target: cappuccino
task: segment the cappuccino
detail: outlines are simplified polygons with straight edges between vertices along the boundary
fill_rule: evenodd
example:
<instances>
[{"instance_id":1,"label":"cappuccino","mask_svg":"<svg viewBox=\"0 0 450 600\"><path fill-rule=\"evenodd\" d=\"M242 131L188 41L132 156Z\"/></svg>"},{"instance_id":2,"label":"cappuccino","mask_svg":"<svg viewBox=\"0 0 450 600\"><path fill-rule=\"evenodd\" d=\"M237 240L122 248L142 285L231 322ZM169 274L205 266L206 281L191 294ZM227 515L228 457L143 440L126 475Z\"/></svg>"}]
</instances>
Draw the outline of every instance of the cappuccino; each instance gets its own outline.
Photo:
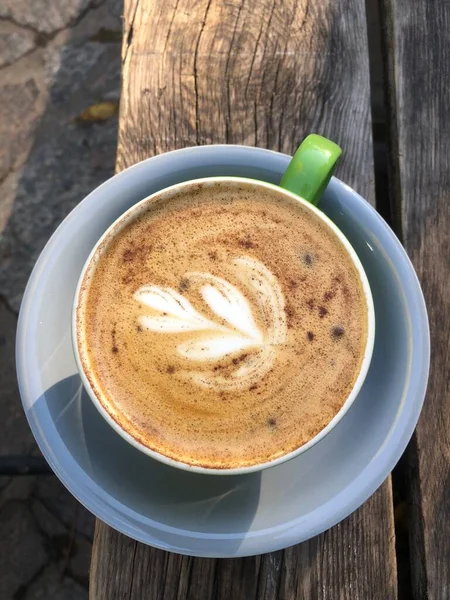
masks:
<instances>
[{"instance_id":1,"label":"cappuccino","mask_svg":"<svg viewBox=\"0 0 450 600\"><path fill-rule=\"evenodd\" d=\"M76 311L78 348L84 371L99 402L120 427L148 449L189 465L217 469L248 467L273 460L295 450L316 436L339 412L350 393L361 370L368 334L368 309L360 275L338 236L313 212L283 192L240 181L199 183L156 196L114 227L100 245L85 274Z\"/></svg>"}]
</instances>

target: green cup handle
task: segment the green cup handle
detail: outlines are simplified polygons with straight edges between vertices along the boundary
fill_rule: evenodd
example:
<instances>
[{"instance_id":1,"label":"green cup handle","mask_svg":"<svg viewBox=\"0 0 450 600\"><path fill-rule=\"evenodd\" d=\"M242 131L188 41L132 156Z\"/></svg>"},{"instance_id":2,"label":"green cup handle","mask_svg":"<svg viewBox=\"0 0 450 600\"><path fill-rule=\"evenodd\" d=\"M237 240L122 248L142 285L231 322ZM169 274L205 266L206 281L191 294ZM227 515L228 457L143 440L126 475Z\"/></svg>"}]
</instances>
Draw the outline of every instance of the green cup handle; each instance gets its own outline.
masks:
<instances>
[{"instance_id":1,"label":"green cup handle","mask_svg":"<svg viewBox=\"0 0 450 600\"><path fill-rule=\"evenodd\" d=\"M316 134L310 134L302 143L297 150L288 166L286 171L281 179L280 186L285 189L296 194L313 204L317 205L330 180L335 168L336 163L342 152L341 148L333 142L323 137Z\"/></svg>"}]
</instances>

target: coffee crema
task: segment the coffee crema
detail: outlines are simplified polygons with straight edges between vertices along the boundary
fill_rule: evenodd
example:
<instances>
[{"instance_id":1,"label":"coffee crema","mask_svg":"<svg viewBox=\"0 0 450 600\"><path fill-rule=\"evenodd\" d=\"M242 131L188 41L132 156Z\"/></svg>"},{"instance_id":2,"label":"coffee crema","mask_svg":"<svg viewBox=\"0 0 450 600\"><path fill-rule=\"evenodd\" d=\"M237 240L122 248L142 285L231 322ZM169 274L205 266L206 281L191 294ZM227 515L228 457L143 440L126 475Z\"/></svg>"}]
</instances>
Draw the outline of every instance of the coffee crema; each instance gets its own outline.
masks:
<instances>
[{"instance_id":1,"label":"coffee crema","mask_svg":"<svg viewBox=\"0 0 450 600\"><path fill-rule=\"evenodd\" d=\"M213 183L192 185L177 192L165 192L141 206L131 221L120 222L102 243L83 280L77 314L78 347L85 372L100 403L120 427L145 446L165 456L190 465L219 469L247 467L273 460L295 450L316 436L338 413L352 390L361 368L368 336L368 309L359 273L338 237L313 212L280 193L249 183Z\"/></svg>"}]
</instances>

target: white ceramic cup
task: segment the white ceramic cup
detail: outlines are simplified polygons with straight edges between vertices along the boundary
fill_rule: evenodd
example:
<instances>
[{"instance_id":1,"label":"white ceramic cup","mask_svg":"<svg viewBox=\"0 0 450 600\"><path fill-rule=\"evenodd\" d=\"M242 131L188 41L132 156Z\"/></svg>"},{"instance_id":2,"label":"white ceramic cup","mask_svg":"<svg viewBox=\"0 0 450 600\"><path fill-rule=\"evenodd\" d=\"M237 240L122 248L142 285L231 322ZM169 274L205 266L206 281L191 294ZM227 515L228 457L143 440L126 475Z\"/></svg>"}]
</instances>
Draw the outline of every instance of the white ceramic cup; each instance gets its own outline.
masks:
<instances>
[{"instance_id":1,"label":"white ceramic cup","mask_svg":"<svg viewBox=\"0 0 450 600\"><path fill-rule=\"evenodd\" d=\"M77 364L83 384L94 404L105 419L118 434L135 447L149 456L166 464L189 471L212 474L241 474L253 472L277 465L293 458L306 451L327 435L345 415L353 403L363 384L369 368L373 350L375 331L375 316L372 296L368 280L358 256L346 238L333 222L322 212L312 204L299 196L287 190L269 183L237 177L214 177L180 183L153 194L130 208L111 225L97 242L83 267L77 287L73 306L72 329L73 346ZM324 225L334 233L348 254L359 274L367 306L367 340L359 374L351 391L337 414L319 433L302 446L274 460L246 467L227 469L216 469L190 465L163 455L145 446L119 425L110 415L103 405L108 403L102 396L99 386L92 385L92 373L89 369L89 360L83 326L83 311L89 288L89 282L92 278L99 259L115 236L141 213L145 211L148 205L154 202L170 202L171 197L184 191L189 192L190 188L199 184L206 185L213 183L258 187L274 191L280 195L293 199L320 218Z\"/></svg>"}]
</instances>

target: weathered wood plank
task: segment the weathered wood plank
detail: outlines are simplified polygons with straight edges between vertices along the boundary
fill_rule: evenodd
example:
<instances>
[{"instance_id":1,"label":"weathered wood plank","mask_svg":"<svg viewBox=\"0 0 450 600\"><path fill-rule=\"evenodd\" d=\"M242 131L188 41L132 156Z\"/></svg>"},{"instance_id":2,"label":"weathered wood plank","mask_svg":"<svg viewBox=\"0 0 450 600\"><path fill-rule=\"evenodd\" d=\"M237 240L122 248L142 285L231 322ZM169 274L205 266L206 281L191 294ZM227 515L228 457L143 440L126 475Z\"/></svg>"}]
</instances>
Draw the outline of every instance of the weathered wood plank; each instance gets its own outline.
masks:
<instances>
[{"instance_id":1,"label":"weathered wood plank","mask_svg":"<svg viewBox=\"0 0 450 600\"><path fill-rule=\"evenodd\" d=\"M393 543L390 485L386 483L360 509L339 525L308 542L278 552L241 559L203 559L179 556L139 544L97 521L91 566L90 595L91 600L118 598L130 600L329 600L392 600L396 598L395 551Z\"/></svg>"},{"instance_id":2,"label":"weathered wood plank","mask_svg":"<svg viewBox=\"0 0 450 600\"><path fill-rule=\"evenodd\" d=\"M207 143L243 143L291 152L308 132L316 131L334 139L346 149L339 174L370 201L374 200L368 64L364 4L355 0L328 0L319 3L306 0L228 0L178 0L171 3L160 0L129 0L125 2L125 32L123 50L123 88L120 117L117 168L121 170L148 156L176 148ZM389 479L364 506L341 524L315 539L282 552L243 559L221 560L180 557L136 544L98 521L91 568L91 599L98 600L105 598L188 600L267 600L324 599L335 600L389 600L397 598L391 487Z\"/></svg>"},{"instance_id":3,"label":"weathered wood plank","mask_svg":"<svg viewBox=\"0 0 450 600\"><path fill-rule=\"evenodd\" d=\"M383 0L385 32L385 49L388 67L392 179L398 231L418 273L428 306L433 351L428 393L416 433L409 448L409 523L412 583L414 598L434 600L450 598L450 536L447 529L450 516L450 398L449 378L450 370L450 315L449 311L450 283L450 157L448 149L450 134L450 99L448 91L448 81L450 58L450 4L444 1L426 2L419 0Z\"/></svg>"},{"instance_id":4,"label":"weathered wood plank","mask_svg":"<svg viewBox=\"0 0 450 600\"><path fill-rule=\"evenodd\" d=\"M123 87L121 101L117 166L120 170L154 154L199 143L237 143L260 146L291 153L306 134L314 130L333 137L345 150L346 161L341 164L341 176L370 201L374 201L372 146L371 140L368 59L364 6L357 0L322 1L232 0L179 0L175 2L131 0L125 2L125 30L123 50Z\"/></svg>"}]
</instances>

